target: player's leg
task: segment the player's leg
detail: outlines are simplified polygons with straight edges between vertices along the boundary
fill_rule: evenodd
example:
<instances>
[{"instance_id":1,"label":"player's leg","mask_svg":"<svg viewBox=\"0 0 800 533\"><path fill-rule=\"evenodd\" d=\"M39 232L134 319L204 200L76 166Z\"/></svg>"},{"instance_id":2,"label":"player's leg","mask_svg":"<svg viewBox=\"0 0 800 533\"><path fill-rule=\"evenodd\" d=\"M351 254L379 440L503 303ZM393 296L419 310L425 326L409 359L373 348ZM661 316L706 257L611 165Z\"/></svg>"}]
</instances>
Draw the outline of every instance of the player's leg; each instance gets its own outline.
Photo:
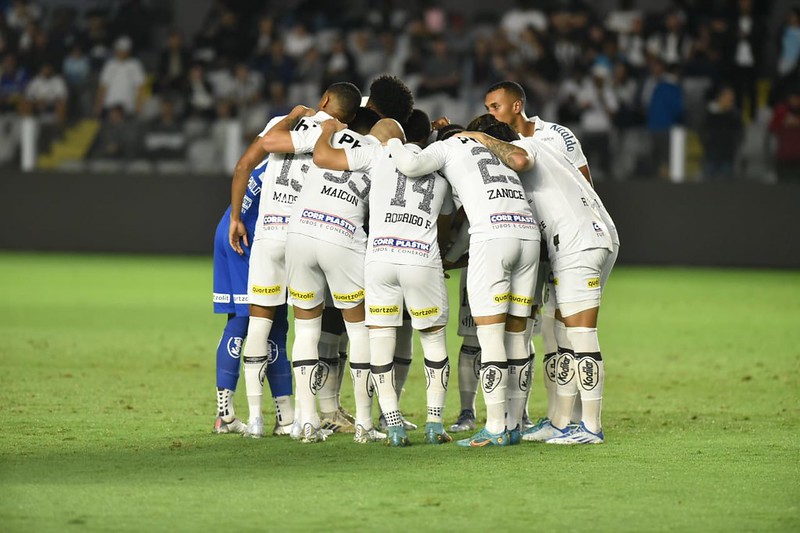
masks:
<instances>
[{"instance_id":1,"label":"player's leg","mask_svg":"<svg viewBox=\"0 0 800 533\"><path fill-rule=\"evenodd\" d=\"M511 444L518 444L521 440L522 420L530 384L530 317L534 293L536 288L539 263L539 241L526 241L518 241L518 252L515 262L510 264L510 287L509 310L506 324L505 345L508 361L508 370L509 378L507 389L506 423L511 436Z\"/></svg>"},{"instance_id":2,"label":"player's leg","mask_svg":"<svg viewBox=\"0 0 800 533\"><path fill-rule=\"evenodd\" d=\"M505 420L508 373L508 361L505 345L506 320L510 293L510 280L503 262L509 251L503 248L511 245L506 238L470 244L470 266L467 283L473 315L477 326L477 334L481 349L481 367L480 382L487 411L487 419L485 428L472 437L458 441L458 445L476 447L491 445L507 445L509 440ZM522 329L524 332L524 319Z\"/></svg>"},{"instance_id":3,"label":"player's leg","mask_svg":"<svg viewBox=\"0 0 800 533\"><path fill-rule=\"evenodd\" d=\"M356 430L354 440L359 441L366 435L370 438L379 438L372 420L372 404L373 386L370 369L370 352L369 331L365 323L364 286L364 251L323 244L320 248L320 263L337 308L341 309L350 345L350 360L351 376L353 380L356 412L355 417Z\"/></svg>"},{"instance_id":4,"label":"player's leg","mask_svg":"<svg viewBox=\"0 0 800 533\"><path fill-rule=\"evenodd\" d=\"M604 376L604 366L597 333L597 322L602 288L601 281L602 270L610 254L606 249L594 249L579 253L561 269L554 268L558 281L564 280L564 287L562 299L558 300L559 316L565 327L565 333L574 353L574 380L582 405L582 413L580 425L571 429L568 434L549 439L547 443L568 444L587 444L602 443L604 438L602 430L601 413ZM557 412L558 423L562 423L567 413ZM557 297L560 289L557 285Z\"/></svg>"},{"instance_id":5,"label":"player's leg","mask_svg":"<svg viewBox=\"0 0 800 533\"><path fill-rule=\"evenodd\" d=\"M394 358L395 374L395 381L398 399L398 406L406 383L412 362L413 350L413 329L411 323L411 318L404 310L402 324L397 331L397 339ZM403 420L403 425L407 431L413 430L417 430L417 425L407 420L402 414L401 409L401 417Z\"/></svg>"},{"instance_id":6,"label":"player's leg","mask_svg":"<svg viewBox=\"0 0 800 533\"><path fill-rule=\"evenodd\" d=\"M466 286L466 281L468 274L468 268L463 268L460 273L459 308L459 317L458 334L462 339L458 361L458 381L460 401L460 414L455 423L450 426L450 431L456 432L467 431L475 429L476 408L475 404L480 374L480 347L477 336L477 331L470 307Z\"/></svg>"},{"instance_id":7,"label":"player's leg","mask_svg":"<svg viewBox=\"0 0 800 533\"><path fill-rule=\"evenodd\" d=\"M287 354L288 319L287 321L288 308L285 304L277 308L269 338L270 351L266 369L266 378L269 384L276 411L276 419L272 434L279 435L289 435L294 419L294 407L292 401L292 369Z\"/></svg>"},{"instance_id":8,"label":"player's leg","mask_svg":"<svg viewBox=\"0 0 800 533\"><path fill-rule=\"evenodd\" d=\"M344 364L347 358L341 359L339 350L341 337L345 330L344 323L340 311L334 307L330 291L326 289L325 304L322 321L322 332L319 345L320 365L328 375L317 395L319 403L322 427L334 432L353 433L355 429L352 418L348 418L346 412L341 408L340 401L341 378L345 369L339 366Z\"/></svg>"},{"instance_id":9,"label":"player's leg","mask_svg":"<svg viewBox=\"0 0 800 533\"><path fill-rule=\"evenodd\" d=\"M243 355L244 370L249 410L248 426L254 426L246 431L245 436L259 437L264 435L262 412L263 385L269 353L268 341L275 314L275 308L285 302L285 264L283 243L263 239L254 241L251 251L248 284L249 315L248 336Z\"/></svg>"},{"instance_id":10,"label":"player's leg","mask_svg":"<svg viewBox=\"0 0 800 533\"><path fill-rule=\"evenodd\" d=\"M234 298L236 291L231 274L231 262L236 261L244 264L245 272L247 267L247 258L242 259L230 250L227 240L227 218L230 213L226 212L216 229L214 245L213 288L214 313L227 314L227 321L216 350L216 380L217 416L214 426L214 433L242 433L246 427L235 415L233 399L239 376L241 348L247 333L247 315L236 317L236 308ZM246 278L243 286L246 293Z\"/></svg>"},{"instance_id":11,"label":"player's leg","mask_svg":"<svg viewBox=\"0 0 800 533\"><path fill-rule=\"evenodd\" d=\"M439 269L419 266L403 266L400 275L403 296L411 317L413 327L419 331L423 351L426 380L426 394L427 412L424 441L429 444L440 444L451 442L452 438L444 431L443 416L450 372L446 340L446 326L449 314L448 296L443 274Z\"/></svg>"},{"instance_id":12,"label":"player's leg","mask_svg":"<svg viewBox=\"0 0 800 533\"><path fill-rule=\"evenodd\" d=\"M295 337L291 352L292 366L294 374L297 403L300 412L298 416L302 443L317 442L325 439L325 435L321 430L321 421L317 410L316 399L317 392L328 377L320 365L318 348L322 330L322 315L324 304L324 293L325 281L324 274L319 266L319 255L318 240L299 234L290 234L287 239L286 250L287 281L290 302L293 306L295 319L294 324Z\"/></svg>"},{"instance_id":13,"label":"player's leg","mask_svg":"<svg viewBox=\"0 0 800 533\"><path fill-rule=\"evenodd\" d=\"M399 397L396 387L395 359L398 327L402 324L402 309L403 305L402 294L397 277L397 265L378 262L369 262L365 268L367 322L369 329L370 351L370 369L389 440L391 446L405 446L409 444L398 405Z\"/></svg>"}]
</instances>

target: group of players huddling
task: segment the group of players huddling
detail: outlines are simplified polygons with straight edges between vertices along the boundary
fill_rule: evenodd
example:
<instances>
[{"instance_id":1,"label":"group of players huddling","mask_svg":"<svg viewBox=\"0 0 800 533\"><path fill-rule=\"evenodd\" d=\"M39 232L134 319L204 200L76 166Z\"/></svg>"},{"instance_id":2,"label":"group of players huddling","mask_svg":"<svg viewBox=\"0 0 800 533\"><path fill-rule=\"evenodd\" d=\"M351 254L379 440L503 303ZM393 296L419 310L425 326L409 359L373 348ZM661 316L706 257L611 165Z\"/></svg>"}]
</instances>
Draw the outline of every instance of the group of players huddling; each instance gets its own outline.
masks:
<instances>
[{"instance_id":1,"label":"group of players huddling","mask_svg":"<svg viewBox=\"0 0 800 533\"><path fill-rule=\"evenodd\" d=\"M327 88L315 110L299 105L287 116L273 118L240 158L232 179L231 205L217 228L215 247L214 310L229 316L217 353L217 433L240 433L247 437L265 436L262 408L263 382L268 379L276 408L275 435L289 435L302 442L321 442L332 432L352 432L356 443L383 441L392 446L408 446L407 431L417 428L400 413L399 402L411 361L413 330L418 330L424 357L427 405L424 441L433 445L452 442L442 419L450 371L445 332L449 306L444 271L462 267L458 334L464 338L457 367L462 411L449 432L475 430L475 396L480 383L486 405L486 427L456 444L471 447L517 444L522 440L562 444L602 444L601 410L604 370L597 334L597 320L602 290L615 261L620 244L614 224L595 191L581 145L568 128L525 116L525 92L515 82L502 82L488 88L484 101L489 114L478 117L464 128L413 109L413 94L398 77L382 76L373 81L365 107L359 90L351 83L336 83ZM543 362L548 401L547 416L532 424L526 409L533 372L532 329L538 315L545 352ZM236 417L232 403L242 356L250 418L246 425ZM340 393L348 351L355 403L354 418L341 407ZM290 363L286 353L287 303L294 307L294 338ZM373 425L373 391L378 393L380 427ZM292 372L296 391L292 405Z\"/></svg>"}]
</instances>

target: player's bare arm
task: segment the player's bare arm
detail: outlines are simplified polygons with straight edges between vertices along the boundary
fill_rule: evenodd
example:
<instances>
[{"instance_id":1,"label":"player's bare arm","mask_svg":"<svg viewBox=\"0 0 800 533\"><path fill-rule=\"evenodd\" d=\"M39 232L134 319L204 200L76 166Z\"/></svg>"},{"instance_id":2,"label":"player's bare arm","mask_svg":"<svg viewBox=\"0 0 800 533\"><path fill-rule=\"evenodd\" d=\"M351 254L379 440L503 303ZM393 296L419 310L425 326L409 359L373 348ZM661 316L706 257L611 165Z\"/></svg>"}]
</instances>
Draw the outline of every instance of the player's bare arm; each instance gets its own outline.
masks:
<instances>
[{"instance_id":1,"label":"player's bare arm","mask_svg":"<svg viewBox=\"0 0 800 533\"><path fill-rule=\"evenodd\" d=\"M340 131L347 126L336 119L329 119L320 124L322 131L314 147L313 158L314 163L319 167L334 170L350 170L347 158L344 149L339 148L335 148L330 144L333 136L336 132Z\"/></svg>"},{"instance_id":2,"label":"player's bare arm","mask_svg":"<svg viewBox=\"0 0 800 533\"><path fill-rule=\"evenodd\" d=\"M528 169L532 166L532 162L527 152L523 149L507 142L501 141L482 132L463 132L458 134L459 136L471 138L476 140L485 146L500 159L501 162L516 172L520 172Z\"/></svg>"},{"instance_id":3,"label":"player's bare arm","mask_svg":"<svg viewBox=\"0 0 800 533\"><path fill-rule=\"evenodd\" d=\"M299 105L294 107L289 114L266 133L261 139L262 148L269 153L293 153L295 148L291 137L290 132L302 118L314 115L316 111L303 105Z\"/></svg>"},{"instance_id":4,"label":"player's bare arm","mask_svg":"<svg viewBox=\"0 0 800 533\"><path fill-rule=\"evenodd\" d=\"M255 167L268 155L261 145L261 138L257 137L239 159L234 170L231 188L231 210L229 234L229 244L239 255L243 255L244 251L241 243L249 247L248 237L245 226L241 219L241 208L250 174Z\"/></svg>"},{"instance_id":5,"label":"player's bare arm","mask_svg":"<svg viewBox=\"0 0 800 533\"><path fill-rule=\"evenodd\" d=\"M398 139L390 139L386 145L390 148L391 154L399 171L409 178L414 178L427 175L438 170L442 167L442 163L436 158L430 156L427 152L430 147L417 154L414 153L404 147L402 142Z\"/></svg>"}]
</instances>

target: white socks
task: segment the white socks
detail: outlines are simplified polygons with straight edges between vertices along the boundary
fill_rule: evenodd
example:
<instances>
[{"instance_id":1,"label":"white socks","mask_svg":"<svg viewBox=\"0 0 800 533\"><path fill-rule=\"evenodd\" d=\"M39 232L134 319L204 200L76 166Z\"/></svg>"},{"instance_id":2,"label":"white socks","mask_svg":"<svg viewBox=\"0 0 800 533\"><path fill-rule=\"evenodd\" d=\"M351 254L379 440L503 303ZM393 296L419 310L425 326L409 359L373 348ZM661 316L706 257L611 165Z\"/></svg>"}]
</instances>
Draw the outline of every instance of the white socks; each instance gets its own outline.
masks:
<instances>
[{"instance_id":1,"label":"white socks","mask_svg":"<svg viewBox=\"0 0 800 533\"><path fill-rule=\"evenodd\" d=\"M573 407L578 391L575 377L576 369L574 354L570 341L567 334L567 329L562 322L556 321L555 331L558 348L555 365L556 385L556 405L551 422L557 428L562 429L569 425Z\"/></svg>"},{"instance_id":2,"label":"white socks","mask_svg":"<svg viewBox=\"0 0 800 533\"><path fill-rule=\"evenodd\" d=\"M268 357L268 339L273 321L266 318L250 316L248 324L248 333L242 358L243 359L244 373L250 421L262 416L263 385Z\"/></svg>"},{"instance_id":3,"label":"white socks","mask_svg":"<svg viewBox=\"0 0 800 533\"><path fill-rule=\"evenodd\" d=\"M337 401L339 368L339 335L334 334L322 331L318 345L319 361L321 370L327 377L317 394L319 405L320 413L331 413L337 411L339 406Z\"/></svg>"},{"instance_id":4,"label":"white socks","mask_svg":"<svg viewBox=\"0 0 800 533\"><path fill-rule=\"evenodd\" d=\"M404 320L402 326L397 329L396 343L395 347L394 356L395 385L398 398L398 403L409 373L413 352L413 331L410 320Z\"/></svg>"},{"instance_id":5,"label":"white socks","mask_svg":"<svg viewBox=\"0 0 800 533\"><path fill-rule=\"evenodd\" d=\"M274 398L274 404L276 412L276 419L279 424L283 426L293 423L295 415L294 408L291 400L291 396L286 395Z\"/></svg>"},{"instance_id":6,"label":"white socks","mask_svg":"<svg viewBox=\"0 0 800 533\"><path fill-rule=\"evenodd\" d=\"M397 333L397 328L393 327L369 329L370 352L370 369L377 394L380 407L388 425L393 426L402 425L398 405L398 396L395 386L395 375L394 358Z\"/></svg>"},{"instance_id":7,"label":"white socks","mask_svg":"<svg viewBox=\"0 0 800 533\"><path fill-rule=\"evenodd\" d=\"M505 331L504 340L508 361L507 403L506 408L507 413L506 426L510 429L516 428L521 422L529 387L529 350L526 344L526 332L511 332Z\"/></svg>"},{"instance_id":8,"label":"white socks","mask_svg":"<svg viewBox=\"0 0 800 533\"><path fill-rule=\"evenodd\" d=\"M541 333L544 352L543 363L543 379L547 396L547 417L552 420L553 419L556 405L556 374L555 369L557 350L557 345L555 333L555 325L556 321L554 316L542 313L541 318L542 322L541 327Z\"/></svg>"},{"instance_id":9,"label":"white socks","mask_svg":"<svg viewBox=\"0 0 800 533\"><path fill-rule=\"evenodd\" d=\"M434 422L441 423L444 409L449 379L450 370L446 346L446 327L433 332L420 332L420 339L423 350L426 380L427 414L426 422Z\"/></svg>"},{"instance_id":10,"label":"white socks","mask_svg":"<svg viewBox=\"0 0 800 533\"><path fill-rule=\"evenodd\" d=\"M506 395L508 378L508 365L504 342L505 330L505 323L477 326L477 334L481 348L481 368L480 381L487 409L487 418L486 429L491 433L501 433L505 428Z\"/></svg>"},{"instance_id":11,"label":"white socks","mask_svg":"<svg viewBox=\"0 0 800 533\"><path fill-rule=\"evenodd\" d=\"M458 381L461 406L461 410L471 409L475 414L475 400L477 392L480 375L480 356L481 352L479 343L477 337L469 336L465 336L463 339L458 361Z\"/></svg>"},{"instance_id":12,"label":"white socks","mask_svg":"<svg viewBox=\"0 0 800 533\"><path fill-rule=\"evenodd\" d=\"M582 404L582 414L581 419L588 430L594 433L598 432L602 429L601 416L602 399L604 382L604 365L601 354L596 328L574 327L566 330L574 351L576 364L576 381Z\"/></svg>"},{"instance_id":13,"label":"white socks","mask_svg":"<svg viewBox=\"0 0 800 533\"><path fill-rule=\"evenodd\" d=\"M373 428L372 415L372 397L373 391L371 379L370 360L369 331L364 322L345 322L350 344L350 360L351 376L353 380L356 412L355 417L356 423L361 425L366 429Z\"/></svg>"},{"instance_id":14,"label":"white socks","mask_svg":"<svg viewBox=\"0 0 800 533\"><path fill-rule=\"evenodd\" d=\"M294 318L294 344L292 348L292 367L294 371L295 393L300 413L299 420L301 427L309 423L316 428L320 426L319 415L317 411L316 395L327 377L319 366L319 356L318 347L320 336L322 332L322 315L316 318L304 319Z\"/></svg>"}]
</instances>

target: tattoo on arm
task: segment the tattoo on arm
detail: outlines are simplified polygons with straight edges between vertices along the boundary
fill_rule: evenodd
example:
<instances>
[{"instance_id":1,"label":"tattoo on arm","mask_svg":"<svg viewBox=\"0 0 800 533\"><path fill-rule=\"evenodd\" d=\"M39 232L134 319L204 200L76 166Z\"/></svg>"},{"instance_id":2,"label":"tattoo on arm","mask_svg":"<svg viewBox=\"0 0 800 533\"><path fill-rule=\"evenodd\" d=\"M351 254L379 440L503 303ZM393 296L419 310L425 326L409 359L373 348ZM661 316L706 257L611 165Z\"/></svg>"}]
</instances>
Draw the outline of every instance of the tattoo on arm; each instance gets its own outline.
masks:
<instances>
[{"instance_id":1,"label":"tattoo on arm","mask_svg":"<svg viewBox=\"0 0 800 533\"><path fill-rule=\"evenodd\" d=\"M499 140L487 135L482 135L480 141L506 165L510 168L514 168L514 161L511 156L514 154L527 156L525 150L509 143Z\"/></svg>"}]
</instances>

